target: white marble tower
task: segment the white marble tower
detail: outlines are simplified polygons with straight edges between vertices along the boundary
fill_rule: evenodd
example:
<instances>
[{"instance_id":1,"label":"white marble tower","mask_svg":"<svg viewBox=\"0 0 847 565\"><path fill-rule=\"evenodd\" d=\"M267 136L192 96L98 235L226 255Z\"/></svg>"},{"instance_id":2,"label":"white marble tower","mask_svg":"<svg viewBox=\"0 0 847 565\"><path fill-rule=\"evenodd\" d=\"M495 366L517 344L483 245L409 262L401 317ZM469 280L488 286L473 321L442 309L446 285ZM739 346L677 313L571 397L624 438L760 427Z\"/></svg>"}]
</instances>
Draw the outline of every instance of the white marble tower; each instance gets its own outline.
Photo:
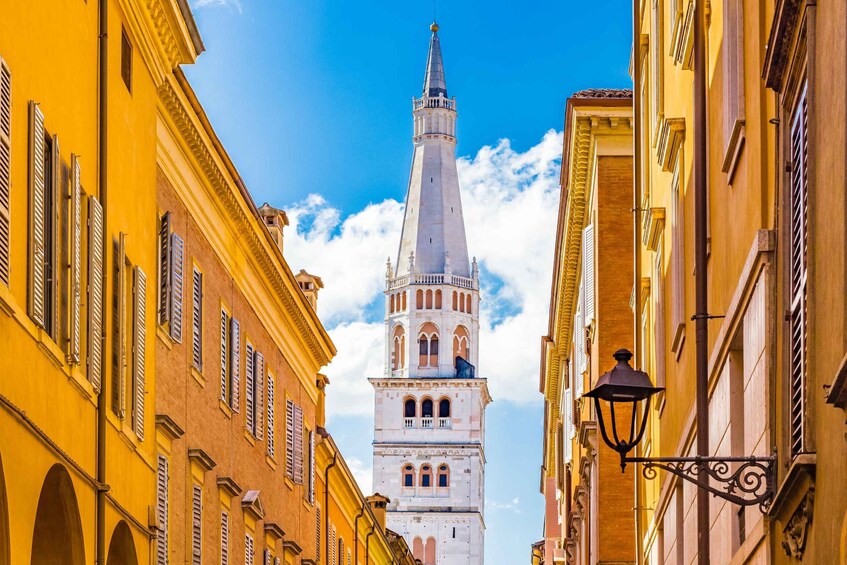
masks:
<instances>
[{"instance_id":1,"label":"white marble tower","mask_svg":"<svg viewBox=\"0 0 847 565\"><path fill-rule=\"evenodd\" d=\"M403 535L423 565L479 565L483 564L484 516L484 411L490 399L485 378L478 378L479 288L477 261L469 262L455 156L457 111L455 98L448 98L437 24L433 23L422 96L413 100L414 149L401 242L395 270L389 258L386 271L385 376L369 380L375 389L374 490L390 498L387 517L388 527Z\"/></svg>"}]
</instances>

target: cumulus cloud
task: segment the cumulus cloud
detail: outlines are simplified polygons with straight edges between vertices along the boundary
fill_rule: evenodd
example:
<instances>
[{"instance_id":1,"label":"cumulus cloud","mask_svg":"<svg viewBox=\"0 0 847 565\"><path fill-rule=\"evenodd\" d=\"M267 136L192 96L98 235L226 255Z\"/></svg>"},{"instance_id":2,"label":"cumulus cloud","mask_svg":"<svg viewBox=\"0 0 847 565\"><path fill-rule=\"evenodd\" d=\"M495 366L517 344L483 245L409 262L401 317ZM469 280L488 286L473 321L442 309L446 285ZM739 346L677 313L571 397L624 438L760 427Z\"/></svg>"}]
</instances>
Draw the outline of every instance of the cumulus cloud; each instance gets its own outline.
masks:
<instances>
[{"instance_id":1,"label":"cumulus cloud","mask_svg":"<svg viewBox=\"0 0 847 565\"><path fill-rule=\"evenodd\" d=\"M490 509L497 510L502 510L514 512L516 514L521 514L520 503L519 497L514 497L511 501L507 502L500 502L493 500L487 499L486 504Z\"/></svg>"},{"instance_id":2,"label":"cumulus cloud","mask_svg":"<svg viewBox=\"0 0 847 565\"><path fill-rule=\"evenodd\" d=\"M371 491L373 482L373 471L372 467L366 464L360 459L356 457L346 457L345 460L349 468L363 493L368 493Z\"/></svg>"},{"instance_id":3,"label":"cumulus cloud","mask_svg":"<svg viewBox=\"0 0 847 565\"><path fill-rule=\"evenodd\" d=\"M238 12L240 15L242 12L242 6L240 0L196 0L193 4L194 8L198 9L211 6L226 7Z\"/></svg>"},{"instance_id":4,"label":"cumulus cloud","mask_svg":"<svg viewBox=\"0 0 847 565\"><path fill-rule=\"evenodd\" d=\"M475 156L459 158L458 167L470 253L477 257L483 272L479 375L487 377L494 400L522 404L537 400L539 337L545 333L555 230L562 134L551 130L534 146L524 152L515 151L506 139L480 149ZM286 256L293 269L303 268L322 277L326 286L319 297L319 313L338 349L338 355L326 371L332 383L329 396L329 415L367 415L373 412L373 392L366 379L383 375L385 333L382 306L386 257L396 255L403 215L403 204L391 199L372 204L345 218L319 195L312 196L287 208L291 225L286 234Z\"/></svg>"}]
</instances>

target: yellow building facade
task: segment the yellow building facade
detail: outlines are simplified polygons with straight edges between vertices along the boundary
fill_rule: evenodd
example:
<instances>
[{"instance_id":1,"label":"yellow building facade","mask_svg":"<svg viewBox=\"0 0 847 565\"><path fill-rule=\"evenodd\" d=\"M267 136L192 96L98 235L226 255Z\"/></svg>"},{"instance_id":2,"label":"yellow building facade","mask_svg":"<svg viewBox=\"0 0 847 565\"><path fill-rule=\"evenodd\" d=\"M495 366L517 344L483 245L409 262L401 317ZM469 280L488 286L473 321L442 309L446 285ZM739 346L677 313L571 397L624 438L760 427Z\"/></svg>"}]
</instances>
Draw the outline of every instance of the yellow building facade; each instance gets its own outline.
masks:
<instances>
[{"instance_id":1,"label":"yellow building facade","mask_svg":"<svg viewBox=\"0 0 847 565\"><path fill-rule=\"evenodd\" d=\"M0 563L148 563L151 545L150 494L155 488L155 423L156 357L150 336L155 334L155 286L148 284L156 270L155 225L148 220L156 214L155 176L157 86L175 65L192 62L202 48L184 3L167 0L146 3L105 0L89 2L4 2L0 12L0 286L0 556Z\"/></svg>"}]
</instances>

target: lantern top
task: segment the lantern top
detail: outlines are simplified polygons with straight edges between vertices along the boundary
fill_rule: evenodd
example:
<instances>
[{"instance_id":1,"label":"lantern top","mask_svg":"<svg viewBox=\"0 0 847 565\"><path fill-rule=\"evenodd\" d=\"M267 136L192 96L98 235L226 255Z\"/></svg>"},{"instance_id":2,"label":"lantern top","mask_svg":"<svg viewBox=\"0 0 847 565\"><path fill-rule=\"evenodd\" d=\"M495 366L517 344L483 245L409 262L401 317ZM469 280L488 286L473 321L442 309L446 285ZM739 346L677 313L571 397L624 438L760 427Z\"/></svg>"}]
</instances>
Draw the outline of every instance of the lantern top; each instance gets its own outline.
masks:
<instances>
[{"instance_id":1,"label":"lantern top","mask_svg":"<svg viewBox=\"0 0 847 565\"><path fill-rule=\"evenodd\" d=\"M628 349L619 349L613 356L617 362L616 366L602 375L598 380L597 385L583 396L614 402L634 402L646 399L663 390L665 387L654 387L646 372L634 369L630 364L633 354Z\"/></svg>"}]
</instances>

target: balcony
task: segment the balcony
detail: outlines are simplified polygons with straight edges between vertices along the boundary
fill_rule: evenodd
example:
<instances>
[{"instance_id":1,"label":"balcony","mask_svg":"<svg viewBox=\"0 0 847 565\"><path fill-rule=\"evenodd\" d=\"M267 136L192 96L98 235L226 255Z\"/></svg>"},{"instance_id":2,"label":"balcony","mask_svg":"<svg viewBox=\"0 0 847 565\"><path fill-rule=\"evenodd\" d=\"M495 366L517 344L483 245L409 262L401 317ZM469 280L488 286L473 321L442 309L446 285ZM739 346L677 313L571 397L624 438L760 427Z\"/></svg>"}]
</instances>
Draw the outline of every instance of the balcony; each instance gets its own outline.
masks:
<instances>
[{"instance_id":1,"label":"balcony","mask_svg":"<svg viewBox=\"0 0 847 565\"><path fill-rule=\"evenodd\" d=\"M437 418L431 417L424 417L420 418L410 417L404 417L403 422L403 429L415 429L419 427L423 429L451 429L452 425L452 419L448 417L441 417Z\"/></svg>"},{"instance_id":2,"label":"balcony","mask_svg":"<svg viewBox=\"0 0 847 565\"><path fill-rule=\"evenodd\" d=\"M404 418L404 428L408 429L417 427L416 426L416 421L415 423L416 418Z\"/></svg>"},{"instance_id":3,"label":"balcony","mask_svg":"<svg viewBox=\"0 0 847 565\"><path fill-rule=\"evenodd\" d=\"M425 429L432 429L433 427L433 420L435 420L431 417L423 417L425 418L421 418L421 427Z\"/></svg>"},{"instance_id":4,"label":"balcony","mask_svg":"<svg viewBox=\"0 0 847 565\"><path fill-rule=\"evenodd\" d=\"M441 429L447 429L451 428L451 419L448 417L444 418L443 416L442 418L438 418L438 428Z\"/></svg>"}]
</instances>

